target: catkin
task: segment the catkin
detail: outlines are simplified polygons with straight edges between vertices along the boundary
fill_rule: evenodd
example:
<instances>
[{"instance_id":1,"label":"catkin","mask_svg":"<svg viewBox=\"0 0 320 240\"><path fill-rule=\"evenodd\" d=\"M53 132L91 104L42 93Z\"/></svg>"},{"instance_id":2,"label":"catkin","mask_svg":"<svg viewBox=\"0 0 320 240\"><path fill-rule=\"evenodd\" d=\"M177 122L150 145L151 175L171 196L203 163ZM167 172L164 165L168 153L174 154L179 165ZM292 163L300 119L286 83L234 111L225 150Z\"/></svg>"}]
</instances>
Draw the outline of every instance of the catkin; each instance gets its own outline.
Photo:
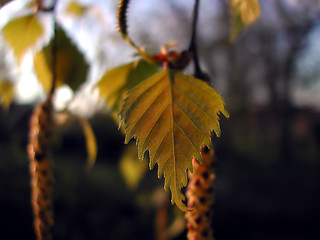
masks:
<instances>
[{"instance_id":1,"label":"catkin","mask_svg":"<svg viewBox=\"0 0 320 240\"><path fill-rule=\"evenodd\" d=\"M118 9L118 22L119 30L123 38L127 38L128 33L127 28L127 11L129 3L129 0L122 0L119 2Z\"/></svg>"},{"instance_id":2,"label":"catkin","mask_svg":"<svg viewBox=\"0 0 320 240\"><path fill-rule=\"evenodd\" d=\"M31 196L32 204L34 215L34 223L37 240L52 240L51 231L53 224L52 197L51 199L52 191L53 179L51 171L51 162L49 156L49 145L53 122L52 117L52 105L51 98L50 98L35 109L31 117L30 126L30 136L28 147L28 151L30 162L31 184L32 193Z\"/></svg>"},{"instance_id":3,"label":"catkin","mask_svg":"<svg viewBox=\"0 0 320 240\"><path fill-rule=\"evenodd\" d=\"M190 240L213 240L213 233L211 227L211 211L214 200L213 191L213 185L215 177L212 164L214 159L214 153L213 149L207 149L202 151L202 156L205 163L201 164L195 159L193 159L193 173L190 172L188 173L189 181L187 188L186 194L188 201L188 210L185 215L187 222L187 230L188 228L187 239Z\"/></svg>"}]
</instances>

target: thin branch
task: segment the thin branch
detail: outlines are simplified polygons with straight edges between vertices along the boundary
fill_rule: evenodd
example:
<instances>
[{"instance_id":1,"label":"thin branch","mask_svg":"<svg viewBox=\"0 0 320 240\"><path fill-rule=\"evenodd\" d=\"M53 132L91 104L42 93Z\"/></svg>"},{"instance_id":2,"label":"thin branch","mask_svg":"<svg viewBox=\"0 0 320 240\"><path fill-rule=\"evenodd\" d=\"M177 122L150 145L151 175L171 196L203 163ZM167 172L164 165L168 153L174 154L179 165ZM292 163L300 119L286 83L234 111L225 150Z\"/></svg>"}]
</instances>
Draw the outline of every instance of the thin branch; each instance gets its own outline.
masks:
<instances>
[{"instance_id":1,"label":"thin branch","mask_svg":"<svg viewBox=\"0 0 320 240\"><path fill-rule=\"evenodd\" d=\"M129 36L128 33L128 22L127 15L128 9L130 2L130 0L120 0L118 6L118 18L119 32L120 32L123 39L130 45L137 50L138 54L139 54L147 61L151 63L155 63L157 62L153 59L147 54L145 52L142 48L138 47Z\"/></svg>"},{"instance_id":2,"label":"thin branch","mask_svg":"<svg viewBox=\"0 0 320 240\"><path fill-rule=\"evenodd\" d=\"M52 57L52 61L51 65L52 71L52 83L51 88L49 93L49 97L52 97L56 86L56 80L57 76L56 71L57 53L57 25L55 13L55 7L57 3L57 0L55 0L52 7L53 9L53 13L54 29L54 33L52 43L52 47L51 51Z\"/></svg>"},{"instance_id":3,"label":"thin branch","mask_svg":"<svg viewBox=\"0 0 320 240\"><path fill-rule=\"evenodd\" d=\"M127 14L130 0L122 0L119 2L118 9L118 20L119 32L120 32L123 39L124 39L133 47L140 53L140 49L132 40L128 35L128 23Z\"/></svg>"},{"instance_id":4,"label":"thin branch","mask_svg":"<svg viewBox=\"0 0 320 240\"><path fill-rule=\"evenodd\" d=\"M193 54L194 70L195 71L194 76L198 78L208 82L210 81L207 74L203 72L200 66L198 56L197 45L197 41L196 37L197 33L197 26L199 11L200 0L195 0L195 3L193 11L192 31L192 33L189 48L188 50Z\"/></svg>"},{"instance_id":5,"label":"thin branch","mask_svg":"<svg viewBox=\"0 0 320 240\"><path fill-rule=\"evenodd\" d=\"M197 24L198 18L199 6L200 0L195 0L195 3L193 11L192 29L192 33L189 47L189 51L191 51L193 52L197 50L196 47L196 36Z\"/></svg>"},{"instance_id":6,"label":"thin branch","mask_svg":"<svg viewBox=\"0 0 320 240\"><path fill-rule=\"evenodd\" d=\"M43 9L42 0L36 0L36 5L37 9L42 10Z\"/></svg>"},{"instance_id":7,"label":"thin branch","mask_svg":"<svg viewBox=\"0 0 320 240\"><path fill-rule=\"evenodd\" d=\"M38 11L46 12L50 12L54 11L55 5L56 5L56 1L53 2L52 6L48 8L44 7L43 2L42 0L36 0L36 6Z\"/></svg>"}]
</instances>

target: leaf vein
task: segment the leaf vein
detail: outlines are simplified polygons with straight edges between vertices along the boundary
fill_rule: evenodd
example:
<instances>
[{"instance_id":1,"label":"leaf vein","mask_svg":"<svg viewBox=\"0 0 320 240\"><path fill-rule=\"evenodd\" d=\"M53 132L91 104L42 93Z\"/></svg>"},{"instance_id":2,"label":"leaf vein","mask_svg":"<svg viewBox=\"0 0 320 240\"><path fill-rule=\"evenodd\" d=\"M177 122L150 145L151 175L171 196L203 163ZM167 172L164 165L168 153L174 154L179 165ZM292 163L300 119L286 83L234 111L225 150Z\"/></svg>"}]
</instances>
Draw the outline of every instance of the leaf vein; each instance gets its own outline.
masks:
<instances>
[{"instance_id":1,"label":"leaf vein","mask_svg":"<svg viewBox=\"0 0 320 240\"><path fill-rule=\"evenodd\" d=\"M145 137L143 142L141 143L143 144L142 149L145 147L144 144L149 136L149 135L152 131L156 125L159 121L159 120L163 114L165 110L166 110L169 105L169 104L165 105L164 105L163 109L160 109L162 110L158 113L160 113L157 118L157 119L152 125L150 129L146 135L146 137Z\"/></svg>"},{"instance_id":2,"label":"leaf vein","mask_svg":"<svg viewBox=\"0 0 320 240\"><path fill-rule=\"evenodd\" d=\"M152 154L152 158L154 158L158 152L158 150L163 142L163 141L168 134L170 133L170 129L169 128L167 132L166 133L166 135L165 133L158 145L157 149L155 149L155 151L153 155Z\"/></svg>"},{"instance_id":3,"label":"leaf vein","mask_svg":"<svg viewBox=\"0 0 320 240\"><path fill-rule=\"evenodd\" d=\"M183 129L181 125L178 124L180 123L174 122L181 131L185 137L191 144L196 152L200 151L198 150L197 150L196 146L194 144L191 140L187 135L184 129Z\"/></svg>"},{"instance_id":4,"label":"leaf vein","mask_svg":"<svg viewBox=\"0 0 320 240\"><path fill-rule=\"evenodd\" d=\"M155 95L151 102L149 106L145 109L144 110L139 117L137 117L139 116L135 117L139 119L134 123L133 124L131 129L133 130L140 121L143 121L141 120L145 114L153 105L160 96L166 89L165 87L158 95Z\"/></svg>"},{"instance_id":5,"label":"leaf vein","mask_svg":"<svg viewBox=\"0 0 320 240\"><path fill-rule=\"evenodd\" d=\"M181 106L179 104L175 103L173 104L176 105L180 112L182 112L189 120L195 127L204 137L205 139L207 136L208 135L204 133L200 127L198 127L196 123L189 117L187 113L183 111Z\"/></svg>"},{"instance_id":6,"label":"leaf vein","mask_svg":"<svg viewBox=\"0 0 320 240\"><path fill-rule=\"evenodd\" d=\"M189 101L191 102L199 109L211 120L215 122L217 120L213 119L213 117L209 115L208 114L202 107L201 107L191 98L184 92L180 89L178 88L174 88L179 92L187 99L191 100Z\"/></svg>"}]
</instances>

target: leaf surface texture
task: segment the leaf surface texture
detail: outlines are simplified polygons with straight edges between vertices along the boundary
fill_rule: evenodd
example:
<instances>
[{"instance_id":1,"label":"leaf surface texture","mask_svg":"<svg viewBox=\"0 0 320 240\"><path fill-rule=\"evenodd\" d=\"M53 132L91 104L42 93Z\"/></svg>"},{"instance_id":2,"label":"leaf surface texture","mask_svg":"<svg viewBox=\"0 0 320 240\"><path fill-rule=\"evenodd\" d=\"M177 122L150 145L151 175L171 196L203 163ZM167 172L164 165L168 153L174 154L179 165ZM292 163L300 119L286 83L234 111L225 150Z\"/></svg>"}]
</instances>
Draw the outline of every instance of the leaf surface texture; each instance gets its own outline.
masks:
<instances>
[{"instance_id":1,"label":"leaf surface texture","mask_svg":"<svg viewBox=\"0 0 320 240\"><path fill-rule=\"evenodd\" d=\"M219 94L206 83L198 79L173 70L163 70L135 87L129 92L120 112L121 120L124 124L126 135L126 144L132 138L136 138L138 149L138 158L143 159L144 153L148 150L150 159L150 168L153 168L156 162L158 165L158 176L164 175L165 179L165 190L170 189L172 194L172 203L174 203L183 210L187 210L183 201L185 198L180 189L187 184L187 180L186 169L192 170L192 159L195 158L202 162L201 150L204 145L211 147L211 132L214 130L218 137L220 133L219 119L218 114L221 112L228 117L223 101Z\"/></svg>"}]
</instances>

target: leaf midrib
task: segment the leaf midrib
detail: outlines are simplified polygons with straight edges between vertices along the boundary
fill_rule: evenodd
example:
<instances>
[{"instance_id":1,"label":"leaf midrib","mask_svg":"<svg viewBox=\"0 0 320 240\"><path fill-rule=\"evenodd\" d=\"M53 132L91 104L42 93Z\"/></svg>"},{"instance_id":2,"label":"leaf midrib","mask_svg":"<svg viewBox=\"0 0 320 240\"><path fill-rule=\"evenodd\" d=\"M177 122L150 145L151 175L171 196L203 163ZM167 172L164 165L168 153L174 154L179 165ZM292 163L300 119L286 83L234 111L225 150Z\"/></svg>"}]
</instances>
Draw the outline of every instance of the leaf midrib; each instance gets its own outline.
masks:
<instances>
[{"instance_id":1,"label":"leaf midrib","mask_svg":"<svg viewBox=\"0 0 320 240\"><path fill-rule=\"evenodd\" d=\"M171 123L171 131L172 149L173 167L174 178L174 182L176 189L177 187L177 182L176 163L176 158L175 147L174 128L174 123L173 104L173 86L174 76L171 75L170 71L167 71L167 77L169 85L169 87L170 95L169 93L170 99L170 107Z\"/></svg>"}]
</instances>

